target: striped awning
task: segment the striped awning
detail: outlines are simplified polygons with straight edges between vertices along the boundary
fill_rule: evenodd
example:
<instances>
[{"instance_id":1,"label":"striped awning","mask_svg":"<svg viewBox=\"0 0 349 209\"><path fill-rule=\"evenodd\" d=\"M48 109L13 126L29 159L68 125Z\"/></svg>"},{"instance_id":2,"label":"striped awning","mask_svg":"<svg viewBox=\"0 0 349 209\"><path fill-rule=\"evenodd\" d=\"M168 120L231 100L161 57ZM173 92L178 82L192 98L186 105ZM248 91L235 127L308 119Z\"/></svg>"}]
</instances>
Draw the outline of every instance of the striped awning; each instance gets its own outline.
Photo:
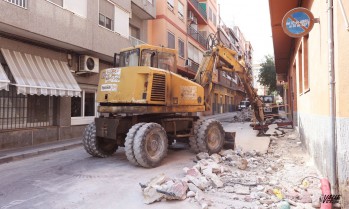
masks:
<instances>
[{"instance_id":1,"label":"striped awning","mask_svg":"<svg viewBox=\"0 0 349 209\"><path fill-rule=\"evenodd\" d=\"M0 90L3 90L4 89L8 91L9 90L9 86L8 88L10 82L1 64L0 65Z\"/></svg>"},{"instance_id":2,"label":"striped awning","mask_svg":"<svg viewBox=\"0 0 349 209\"><path fill-rule=\"evenodd\" d=\"M8 65L16 83L17 91L18 94L43 95L58 96L81 96L81 90L75 79L69 69L67 62L60 61L52 59L11 50L2 48L0 49Z\"/></svg>"}]
</instances>

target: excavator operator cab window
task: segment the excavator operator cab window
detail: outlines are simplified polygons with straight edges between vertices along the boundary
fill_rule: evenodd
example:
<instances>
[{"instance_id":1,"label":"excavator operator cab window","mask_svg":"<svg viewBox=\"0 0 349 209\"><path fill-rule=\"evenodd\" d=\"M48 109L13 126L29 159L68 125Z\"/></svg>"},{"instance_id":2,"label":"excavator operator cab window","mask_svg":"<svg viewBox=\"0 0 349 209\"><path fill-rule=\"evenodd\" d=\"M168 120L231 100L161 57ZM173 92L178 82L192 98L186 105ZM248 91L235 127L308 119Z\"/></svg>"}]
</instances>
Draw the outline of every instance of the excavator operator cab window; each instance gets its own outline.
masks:
<instances>
[{"instance_id":1,"label":"excavator operator cab window","mask_svg":"<svg viewBox=\"0 0 349 209\"><path fill-rule=\"evenodd\" d=\"M174 72L176 72L175 59L175 55L170 53L163 52L159 52L158 57L158 68L171 71Z\"/></svg>"},{"instance_id":2,"label":"excavator operator cab window","mask_svg":"<svg viewBox=\"0 0 349 209\"><path fill-rule=\"evenodd\" d=\"M120 55L120 67L138 66L139 64L139 49L131 49L133 50L125 51L121 52Z\"/></svg>"},{"instance_id":3,"label":"excavator operator cab window","mask_svg":"<svg viewBox=\"0 0 349 209\"><path fill-rule=\"evenodd\" d=\"M158 66L158 56L156 51L152 50L144 49L146 50L142 50L141 62L141 66L146 66L153 67L157 68Z\"/></svg>"}]
</instances>

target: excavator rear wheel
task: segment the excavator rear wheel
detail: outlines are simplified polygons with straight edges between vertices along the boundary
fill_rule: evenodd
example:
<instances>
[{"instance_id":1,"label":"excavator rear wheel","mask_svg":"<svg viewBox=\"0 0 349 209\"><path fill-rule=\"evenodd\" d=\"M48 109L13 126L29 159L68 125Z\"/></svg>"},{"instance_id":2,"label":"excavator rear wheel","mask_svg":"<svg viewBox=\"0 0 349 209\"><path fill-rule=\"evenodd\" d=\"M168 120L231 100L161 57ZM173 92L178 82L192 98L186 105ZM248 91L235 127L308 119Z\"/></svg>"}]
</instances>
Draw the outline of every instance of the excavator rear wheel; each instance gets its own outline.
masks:
<instances>
[{"instance_id":1,"label":"excavator rear wheel","mask_svg":"<svg viewBox=\"0 0 349 209\"><path fill-rule=\"evenodd\" d=\"M134 141L135 136L138 131L145 123L138 123L134 125L129 130L125 139L125 153L129 162L130 162L134 165L138 166L140 165L137 161L135 156L133 147Z\"/></svg>"},{"instance_id":2,"label":"excavator rear wheel","mask_svg":"<svg viewBox=\"0 0 349 209\"><path fill-rule=\"evenodd\" d=\"M133 148L135 157L137 161L141 166L149 168L158 166L167 154L168 146L168 140L166 132L162 126L156 123L146 123L138 130L134 138Z\"/></svg>"},{"instance_id":3,"label":"excavator rear wheel","mask_svg":"<svg viewBox=\"0 0 349 209\"><path fill-rule=\"evenodd\" d=\"M194 136L189 137L189 142L191 150L195 153L199 153L200 151L199 146L197 142L198 132L201 125L204 120L196 120L198 121L194 122L193 129L193 134Z\"/></svg>"},{"instance_id":4,"label":"excavator rear wheel","mask_svg":"<svg viewBox=\"0 0 349 209\"><path fill-rule=\"evenodd\" d=\"M221 150L224 144L225 137L225 133L224 132L223 127L220 122L215 120L210 119L202 122L199 129L197 139L197 143L200 151L202 152L206 152L210 154L217 153Z\"/></svg>"},{"instance_id":5,"label":"excavator rear wheel","mask_svg":"<svg viewBox=\"0 0 349 209\"><path fill-rule=\"evenodd\" d=\"M86 128L84 132L83 139L83 145L86 151L86 152L95 157L99 157L104 158L112 155L117 150L118 146L114 141L96 136L96 128L95 123L90 123Z\"/></svg>"}]
</instances>

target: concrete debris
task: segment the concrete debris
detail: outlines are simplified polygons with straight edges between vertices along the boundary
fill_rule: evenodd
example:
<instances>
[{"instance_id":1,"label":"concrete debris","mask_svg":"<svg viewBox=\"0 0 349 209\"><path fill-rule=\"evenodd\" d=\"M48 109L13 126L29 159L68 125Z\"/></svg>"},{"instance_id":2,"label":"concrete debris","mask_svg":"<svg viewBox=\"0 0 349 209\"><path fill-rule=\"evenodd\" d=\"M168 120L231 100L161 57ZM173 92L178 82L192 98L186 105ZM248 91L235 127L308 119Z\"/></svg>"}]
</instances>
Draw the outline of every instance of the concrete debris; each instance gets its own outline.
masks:
<instances>
[{"instance_id":1,"label":"concrete debris","mask_svg":"<svg viewBox=\"0 0 349 209\"><path fill-rule=\"evenodd\" d=\"M242 158L240 161L239 165L238 163L238 168L241 170L246 170L246 169L248 165L248 161L246 159Z\"/></svg>"},{"instance_id":2,"label":"concrete debris","mask_svg":"<svg viewBox=\"0 0 349 209\"><path fill-rule=\"evenodd\" d=\"M234 187L235 192L236 194L249 195L250 193L250 188L248 186L244 186L239 184L236 184Z\"/></svg>"},{"instance_id":3,"label":"concrete debris","mask_svg":"<svg viewBox=\"0 0 349 209\"><path fill-rule=\"evenodd\" d=\"M208 153L202 152L201 152L196 155L196 156L198 160L207 159L210 157Z\"/></svg>"},{"instance_id":4,"label":"concrete debris","mask_svg":"<svg viewBox=\"0 0 349 209\"><path fill-rule=\"evenodd\" d=\"M231 150L223 150L217 154L208 155L210 154L203 152L196 155L197 161L192 167L187 167L183 169L185 176L180 179L171 179L162 174L152 179L147 184L140 184L142 188L145 203L149 204L157 201L166 200L182 200L189 197L190 202L195 202L202 208L208 208L212 205L216 208L269 208L288 209L291 205L297 208L310 208L311 204L316 206L316 200L321 194L319 187L319 183L314 180L308 181L306 188L298 181L306 176L315 176L316 172L305 166L304 160L296 155L292 157L292 153L302 148L298 146L294 146L298 135L292 132L280 131L274 134L278 136L271 136L272 142L266 154L262 154L253 150L245 152L241 149ZM222 198L227 203L222 207ZM218 199L210 201L217 196Z\"/></svg>"}]
</instances>

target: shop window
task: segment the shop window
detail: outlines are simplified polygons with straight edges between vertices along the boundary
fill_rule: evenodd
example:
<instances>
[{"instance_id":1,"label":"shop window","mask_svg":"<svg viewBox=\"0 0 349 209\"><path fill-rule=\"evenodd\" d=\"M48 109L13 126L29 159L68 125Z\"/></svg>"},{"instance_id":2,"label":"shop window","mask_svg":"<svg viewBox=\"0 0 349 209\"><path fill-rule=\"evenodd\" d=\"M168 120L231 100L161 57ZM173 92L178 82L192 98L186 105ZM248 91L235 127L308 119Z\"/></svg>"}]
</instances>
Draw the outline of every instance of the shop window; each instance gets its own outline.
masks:
<instances>
[{"instance_id":1,"label":"shop window","mask_svg":"<svg viewBox=\"0 0 349 209\"><path fill-rule=\"evenodd\" d=\"M88 90L82 89L82 96L80 97L72 97L71 100L71 112L72 122L71 120L72 125L88 124L92 122L96 115L96 91L94 90Z\"/></svg>"},{"instance_id":2,"label":"shop window","mask_svg":"<svg viewBox=\"0 0 349 209\"><path fill-rule=\"evenodd\" d=\"M17 86L11 85L9 87L9 91L0 90L0 130L15 129L24 128L39 127L43 127L52 125L53 109L53 97L49 96L35 95L29 95L17 94L16 87ZM4 65L4 69L8 77L12 83L14 83L14 79L7 65Z\"/></svg>"}]
</instances>

